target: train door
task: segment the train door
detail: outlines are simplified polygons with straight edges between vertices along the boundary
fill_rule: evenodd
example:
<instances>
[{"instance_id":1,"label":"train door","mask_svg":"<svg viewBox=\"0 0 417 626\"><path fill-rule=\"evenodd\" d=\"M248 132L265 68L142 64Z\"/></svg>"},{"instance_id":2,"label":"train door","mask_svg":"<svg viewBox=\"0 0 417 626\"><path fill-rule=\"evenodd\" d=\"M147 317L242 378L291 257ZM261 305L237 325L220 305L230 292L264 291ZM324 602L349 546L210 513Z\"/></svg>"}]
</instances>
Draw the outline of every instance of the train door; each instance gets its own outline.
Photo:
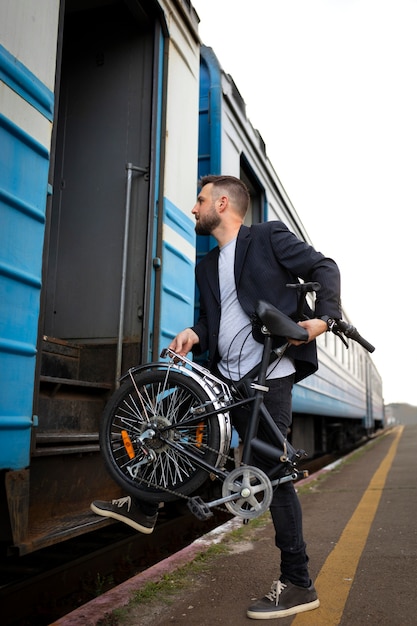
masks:
<instances>
[{"instance_id":1,"label":"train door","mask_svg":"<svg viewBox=\"0 0 417 626\"><path fill-rule=\"evenodd\" d=\"M156 148L154 103L157 96L153 92L160 61L161 29L156 28L157 3L124 0L84 2L66 1L62 25L62 52L57 72L54 155L51 177L52 191L44 256L43 314L40 328L39 389L36 400L38 425L33 434L31 476L32 501L39 503L38 510L47 505L43 500L50 491L50 475L68 476L68 484L61 484L67 502L62 502L63 512L72 500L75 507L85 506L97 492L97 470L101 473L98 434L103 409L120 373L141 360L143 338L152 332L151 324L144 323L148 294L147 288L149 259L153 242L153 207L157 201L152 181L157 178L159 152ZM81 503L72 472L81 473L87 478ZM102 497L114 497L114 487L110 481L101 483Z\"/></svg>"},{"instance_id":2,"label":"train door","mask_svg":"<svg viewBox=\"0 0 417 626\"><path fill-rule=\"evenodd\" d=\"M142 334L150 195L149 175L151 131L153 51L153 29L145 14L141 21L128 10L124 2L106 3L94 9L71 10L74 3L68 2L65 16L56 141L55 165L46 286L44 333L46 337L85 346L114 346L118 335L121 315L125 348L134 346L132 355L126 360L139 360ZM121 290L124 261L127 270L126 291L123 298ZM114 364L114 350L110 349L111 357L105 367L112 369ZM131 174L131 197L126 196L127 178ZM128 240L124 237L127 209L129 213ZM104 374L90 370L89 375L98 379Z\"/></svg>"}]
</instances>

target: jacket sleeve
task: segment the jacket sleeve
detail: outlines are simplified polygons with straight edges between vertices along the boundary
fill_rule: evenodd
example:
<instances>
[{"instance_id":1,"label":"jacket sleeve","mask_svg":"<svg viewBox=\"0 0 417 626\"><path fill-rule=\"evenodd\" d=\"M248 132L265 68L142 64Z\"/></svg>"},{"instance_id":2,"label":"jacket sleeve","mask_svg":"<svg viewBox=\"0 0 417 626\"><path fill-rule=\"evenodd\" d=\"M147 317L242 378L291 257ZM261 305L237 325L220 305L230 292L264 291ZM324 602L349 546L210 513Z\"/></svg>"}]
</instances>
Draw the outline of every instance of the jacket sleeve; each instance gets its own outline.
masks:
<instances>
[{"instance_id":1,"label":"jacket sleeve","mask_svg":"<svg viewBox=\"0 0 417 626\"><path fill-rule=\"evenodd\" d=\"M320 317L326 315L336 318L342 318L340 296L340 273L337 265L333 259L326 257L320 252L316 251L312 246L301 240L295 235L280 221L271 223L270 233L272 249L276 258L286 269L306 282L312 281L320 283L321 289L316 293L315 310L315 316Z\"/></svg>"}]
</instances>

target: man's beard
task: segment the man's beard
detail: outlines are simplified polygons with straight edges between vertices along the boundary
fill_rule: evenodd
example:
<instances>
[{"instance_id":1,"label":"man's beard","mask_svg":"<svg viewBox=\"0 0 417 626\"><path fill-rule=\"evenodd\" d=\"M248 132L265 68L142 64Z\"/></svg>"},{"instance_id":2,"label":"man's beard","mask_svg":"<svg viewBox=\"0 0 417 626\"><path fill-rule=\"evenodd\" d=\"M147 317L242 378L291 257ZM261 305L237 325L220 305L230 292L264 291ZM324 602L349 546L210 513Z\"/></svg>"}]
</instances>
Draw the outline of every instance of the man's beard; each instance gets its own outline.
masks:
<instances>
[{"instance_id":1,"label":"man's beard","mask_svg":"<svg viewBox=\"0 0 417 626\"><path fill-rule=\"evenodd\" d=\"M214 229L219 225L221 220L219 215L216 213L214 208L212 208L211 212L202 219L197 220L195 226L195 231L197 235L201 235L206 236L211 235Z\"/></svg>"}]
</instances>

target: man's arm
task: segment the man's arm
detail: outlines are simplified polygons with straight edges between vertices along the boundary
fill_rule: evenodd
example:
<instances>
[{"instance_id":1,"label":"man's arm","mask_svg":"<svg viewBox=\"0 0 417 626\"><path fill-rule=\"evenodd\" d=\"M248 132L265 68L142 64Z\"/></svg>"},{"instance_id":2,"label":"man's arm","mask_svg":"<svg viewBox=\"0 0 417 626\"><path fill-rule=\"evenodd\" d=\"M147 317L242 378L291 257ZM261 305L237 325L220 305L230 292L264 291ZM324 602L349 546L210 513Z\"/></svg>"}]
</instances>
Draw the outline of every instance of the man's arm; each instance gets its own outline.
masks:
<instances>
[{"instance_id":1,"label":"man's arm","mask_svg":"<svg viewBox=\"0 0 417 626\"><path fill-rule=\"evenodd\" d=\"M320 335L328 330L327 323L321 319L314 318L298 322L299 325L307 329L309 336L308 340L305 342L289 339L288 338L288 342L293 345L301 345L304 343L308 343L316 338Z\"/></svg>"}]
</instances>

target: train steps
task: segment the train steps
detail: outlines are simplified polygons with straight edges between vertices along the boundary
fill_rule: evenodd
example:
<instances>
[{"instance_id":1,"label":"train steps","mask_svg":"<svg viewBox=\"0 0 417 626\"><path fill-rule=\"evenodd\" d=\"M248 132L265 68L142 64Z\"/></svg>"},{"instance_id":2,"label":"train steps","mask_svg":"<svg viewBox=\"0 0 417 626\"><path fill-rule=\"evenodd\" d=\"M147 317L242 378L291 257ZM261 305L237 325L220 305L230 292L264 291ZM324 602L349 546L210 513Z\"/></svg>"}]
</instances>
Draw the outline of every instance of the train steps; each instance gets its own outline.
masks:
<instances>
[{"instance_id":1,"label":"train steps","mask_svg":"<svg viewBox=\"0 0 417 626\"><path fill-rule=\"evenodd\" d=\"M38 425L35 431L33 456L60 454L82 452L93 452L98 450L98 439L99 421L109 394L114 388L113 378L114 346L86 346L44 336L42 344L42 351L38 405Z\"/></svg>"},{"instance_id":2,"label":"train steps","mask_svg":"<svg viewBox=\"0 0 417 626\"><path fill-rule=\"evenodd\" d=\"M87 532L108 524L108 520L94 515L88 507L93 499L113 499L123 494L111 479L103 464L99 447L99 424L104 407L114 387L114 368L116 349L114 345L87 346L44 336L42 345L38 393L35 405L37 416L37 426L33 428L31 463L28 469L10 473L8 487L9 501L13 502L11 520L14 548L22 555Z\"/></svg>"}]
</instances>

